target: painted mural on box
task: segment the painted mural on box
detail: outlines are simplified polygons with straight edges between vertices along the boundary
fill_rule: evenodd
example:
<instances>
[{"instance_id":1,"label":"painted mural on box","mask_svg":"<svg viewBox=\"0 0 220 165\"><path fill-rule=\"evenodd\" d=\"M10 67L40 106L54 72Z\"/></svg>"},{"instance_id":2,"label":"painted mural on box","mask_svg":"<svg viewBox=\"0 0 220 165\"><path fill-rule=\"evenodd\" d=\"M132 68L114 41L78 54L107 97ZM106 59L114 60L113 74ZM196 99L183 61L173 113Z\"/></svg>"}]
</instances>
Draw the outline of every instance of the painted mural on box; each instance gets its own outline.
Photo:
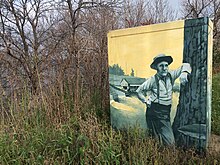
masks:
<instances>
[{"instance_id":1,"label":"painted mural on box","mask_svg":"<svg viewBox=\"0 0 220 165\"><path fill-rule=\"evenodd\" d=\"M138 27L134 28L117 30L109 32L108 36L109 70L110 98L111 121L113 128L122 129L132 126L138 126L148 131L149 134L159 140L163 145L182 145L188 147L206 148L210 132L211 92L211 75L212 53L212 22L207 18L202 18L198 19L193 19Z\"/></svg>"}]
</instances>

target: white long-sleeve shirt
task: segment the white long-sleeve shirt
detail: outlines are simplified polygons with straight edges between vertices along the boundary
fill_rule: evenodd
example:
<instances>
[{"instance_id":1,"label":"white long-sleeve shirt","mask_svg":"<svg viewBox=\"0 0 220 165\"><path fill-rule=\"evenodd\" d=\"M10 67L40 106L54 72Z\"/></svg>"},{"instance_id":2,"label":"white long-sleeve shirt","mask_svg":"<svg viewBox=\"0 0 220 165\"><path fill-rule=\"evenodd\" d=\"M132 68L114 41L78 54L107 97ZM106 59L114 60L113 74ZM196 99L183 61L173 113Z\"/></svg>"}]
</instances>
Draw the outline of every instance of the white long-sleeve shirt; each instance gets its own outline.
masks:
<instances>
[{"instance_id":1,"label":"white long-sleeve shirt","mask_svg":"<svg viewBox=\"0 0 220 165\"><path fill-rule=\"evenodd\" d=\"M190 64L186 63L183 63L183 65L177 69L168 71L170 75L170 76L168 75L162 79L162 77L160 77L157 73L156 75L151 77L148 79L141 85L139 87L136 91L140 100L144 103L147 103L149 100L150 102L159 103L165 105L171 105L172 101L172 90L173 86L172 82L173 82L180 76L182 72L186 72L191 73L191 69ZM151 91L150 95L148 99L149 99L148 101L143 93L145 91ZM155 78L155 76L157 76L159 81L158 80L159 88L159 100L158 97L158 93L157 84ZM171 79L170 77L171 75Z\"/></svg>"}]
</instances>

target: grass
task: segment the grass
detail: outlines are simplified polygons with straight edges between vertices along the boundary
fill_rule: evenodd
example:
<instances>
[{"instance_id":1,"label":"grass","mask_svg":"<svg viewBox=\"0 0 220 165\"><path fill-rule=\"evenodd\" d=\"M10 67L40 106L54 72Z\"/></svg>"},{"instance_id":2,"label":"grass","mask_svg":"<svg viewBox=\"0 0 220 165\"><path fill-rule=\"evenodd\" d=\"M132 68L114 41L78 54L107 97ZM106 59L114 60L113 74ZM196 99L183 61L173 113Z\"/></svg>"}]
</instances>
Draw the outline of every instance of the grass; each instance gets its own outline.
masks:
<instances>
[{"instance_id":1,"label":"grass","mask_svg":"<svg viewBox=\"0 0 220 165\"><path fill-rule=\"evenodd\" d=\"M212 132L215 134L220 135L220 74L217 74L213 76L212 89L212 115L211 113L212 119Z\"/></svg>"},{"instance_id":2,"label":"grass","mask_svg":"<svg viewBox=\"0 0 220 165\"><path fill-rule=\"evenodd\" d=\"M69 124L62 125L58 128L48 127L30 127L15 133L7 133L0 137L0 163L3 164L119 164L164 164L200 164L204 163L213 164L220 161L220 157L213 155L208 155L204 158L198 155L192 150L185 152L179 149L162 147L157 142L152 139L146 139L145 134L141 129L136 128L132 128L127 132L113 130L107 125L99 125L96 120L88 121L80 121L81 123L76 122L76 120L72 119ZM83 124L87 125L87 122L93 122L98 128L84 128Z\"/></svg>"},{"instance_id":3,"label":"grass","mask_svg":"<svg viewBox=\"0 0 220 165\"><path fill-rule=\"evenodd\" d=\"M77 116L74 112L74 108L71 90L61 90L57 92L52 92L47 95L34 96L30 96L28 92L24 89L20 99L8 99L6 103L2 101L1 107L0 144L0 164L83 164L112 164L117 165L121 164L125 165L136 164L136 165L143 164L220 164L220 153L207 152L205 157L199 155L193 150L184 151L179 148L168 148L161 146L154 140L146 137L146 133L138 127L131 128L127 131L117 131L112 129L108 123L99 103L100 97L98 90L90 99L89 105L86 98L82 98L80 110L82 114ZM219 109L220 105L220 84L219 86L220 75L213 76L212 123L212 132L216 134L220 134L220 113Z\"/></svg>"}]
</instances>

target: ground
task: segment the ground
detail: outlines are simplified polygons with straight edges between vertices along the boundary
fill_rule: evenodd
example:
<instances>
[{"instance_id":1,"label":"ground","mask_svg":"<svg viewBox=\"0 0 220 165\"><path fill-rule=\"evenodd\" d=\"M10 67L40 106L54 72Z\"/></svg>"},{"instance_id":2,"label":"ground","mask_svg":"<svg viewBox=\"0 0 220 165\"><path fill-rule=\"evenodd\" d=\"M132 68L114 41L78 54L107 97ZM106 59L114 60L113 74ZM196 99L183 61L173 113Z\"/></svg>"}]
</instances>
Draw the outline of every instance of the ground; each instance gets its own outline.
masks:
<instances>
[{"instance_id":1,"label":"ground","mask_svg":"<svg viewBox=\"0 0 220 165\"><path fill-rule=\"evenodd\" d=\"M210 152L220 153L220 136L218 135L211 134L209 146L208 148Z\"/></svg>"}]
</instances>

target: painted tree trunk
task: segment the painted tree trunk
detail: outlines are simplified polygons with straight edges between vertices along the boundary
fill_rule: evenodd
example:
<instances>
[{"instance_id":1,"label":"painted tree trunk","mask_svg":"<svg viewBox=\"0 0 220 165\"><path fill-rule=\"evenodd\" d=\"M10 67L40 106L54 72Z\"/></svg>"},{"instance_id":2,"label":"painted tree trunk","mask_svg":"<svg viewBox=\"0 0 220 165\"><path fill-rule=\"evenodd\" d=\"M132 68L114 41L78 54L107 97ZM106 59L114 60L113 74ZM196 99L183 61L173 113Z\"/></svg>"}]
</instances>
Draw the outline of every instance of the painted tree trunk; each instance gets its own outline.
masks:
<instances>
[{"instance_id":1,"label":"painted tree trunk","mask_svg":"<svg viewBox=\"0 0 220 165\"><path fill-rule=\"evenodd\" d=\"M211 47L212 43L212 25L211 21L207 18L201 18L199 19L185 20L184 35L184 48L183 63L190 63L192 68L192 72L189 77L189 82L186 86L181 85L181 89L179 99L179 104L177 108L177 113L174 121L173 128L176 141L178 146L183 146L187 148L192 147L203 150L207 147L209 134L210 134L211 106L211 79L212 57L212 52Z\"/></svg>"}]
</instances>

